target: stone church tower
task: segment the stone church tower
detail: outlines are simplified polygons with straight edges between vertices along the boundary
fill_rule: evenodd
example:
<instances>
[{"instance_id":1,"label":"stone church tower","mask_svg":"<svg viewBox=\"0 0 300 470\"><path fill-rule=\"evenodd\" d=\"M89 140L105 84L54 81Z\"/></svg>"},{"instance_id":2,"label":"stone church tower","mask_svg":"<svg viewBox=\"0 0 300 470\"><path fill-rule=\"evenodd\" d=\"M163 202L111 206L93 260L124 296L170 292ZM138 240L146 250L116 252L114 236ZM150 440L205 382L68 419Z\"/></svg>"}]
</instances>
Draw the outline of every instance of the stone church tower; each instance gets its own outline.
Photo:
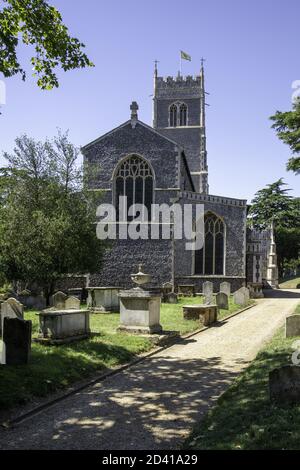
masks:
<instances>
[{"instance_id":1,"label":"stone church tower","mask_svg":"<svg viewBox=\"0 0 300 470\"><path fill-rule=\"evenodd\" d=\"M182 77L179 72L176 78L172 77L163 78L158 76L157 68L155 64L154 81L153 118L153 127L167 137L179 143L184 149L196 192L203 194L208 194L208 174L206 142L204 68L202 63L200 75L195 77L190 76Z\"/></svg>"}]
</instances>

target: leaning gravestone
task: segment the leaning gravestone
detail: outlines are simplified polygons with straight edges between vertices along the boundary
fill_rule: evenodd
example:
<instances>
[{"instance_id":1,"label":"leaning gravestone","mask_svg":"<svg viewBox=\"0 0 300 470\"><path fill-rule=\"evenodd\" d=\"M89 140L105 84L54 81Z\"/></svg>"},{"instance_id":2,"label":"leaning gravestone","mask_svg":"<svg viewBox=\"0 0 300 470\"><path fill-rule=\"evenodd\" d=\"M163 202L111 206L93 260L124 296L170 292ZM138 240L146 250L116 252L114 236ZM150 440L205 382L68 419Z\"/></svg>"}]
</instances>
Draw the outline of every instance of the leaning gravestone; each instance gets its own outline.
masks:
<instances>
[{"instance_id":1,"label":"leaning gravestone","mask_svg":"<svg viewBox=\"0 0 300 470\"><path fill-rule=\"evenodd\" d=\"M23 319L24 313L24 306L18 301L14 298L9 298L1 304L1 320L0 324L2 333L3 335L3 326L4 318L16 318Z\"/></svg>"},{"instance_id":2,"label":"leaning gravestone","mask_svg":"<svg viewBox=\"0 0 300 470\"><path fill-rule=\"evenodd\" d=\"M286 322L285 335L287 339L289 337L300 336L300 315L298 314L293 314L295 315L291 315L286 318Z\"/></svg>"},{"instance_id":3,"label":"leaning gravestone","mask_svg":"<svg viewBox=\"0 0 300 470\"><path fill-rule=\"evenodd\" d=\"M245 287L242 287L236 291L233 295L234 299L234 303L238 305L242 306L246 305L250 298L250 296L249 289Z\"/></svg>"},{"instance_id":4,"label":"leaning gravestone","mask_svg":"<svg viewBox=\"0 0 300 470\"><path fill-rule=\"evenodd\" d=\"M269 373L269 385L270 399L278 404L293 404L300 403L300 367L295 365L288 365L274 370Z\"/></svg>"},{"instance_id":5,"label":"leaning gravestone","mask_svg":"<svg viewBox=\"0 0 300 470\"><path fill-rule=\"evenodd\" d=\"M223 293L227 294L227 296L230 296L231 292L231 284L228 282L225 281L220 284L220 292Z\"/></svg>"},{"instance_id":6,"label":"leaning gravestone","mask_svg":"<svg viewBox=\"0 0 300 470\"><path fill-rule=\"evenodd\" d=\"M65 309L76 309L76 310L80 309L80 299L74 296L71 296L67 298L65 302Z\"/></svg>"},{"instance_id":7,"label":"leaning gravestone","mask_svg":"<svg viewBox=\"0 0 300 470\"><path fill-rule=\"evenodd\" d=\"M209 281L205 281L203 284L202 290L204 298L204 303L207 304L212 304L213 302L213 283Z\"/></svg>"},{"instance_id":8,"label":"leaning gravestone","mask_svg":"<svg viewBox=\"0 0 300 470\"><path fill-rule=\"evenodd\" d=\"M229 306L228 301L228 296L226 293L222 292L221 292L216 295L216 303L218 307L218 308L228 310Z\"/></svg>"},{"instance_id":9,"label":"leaning gravestone","mask_svg":"<svg viewBox=\"0 0 300 470\"><path fill-rule=\"evenodd\" d=\"M68 296L64 293L60 291L57 291L52 297L52 304L55 309L61 310L66 308L65 305L66 300Z\"/></svg>"},{"instance_id":10,"label":"leaning gravestone","mask_svg":"<svg viewBox=\"0 0 300 470\"><path fill-rule=\"evenodd\" d=\"M17 318L13 318L5 317L3 325L3 339L5 350L5 358L4 360L6 365L19 365L28 364L31 347L31 342L32 322Z\"/></svg>"}]
</instances>

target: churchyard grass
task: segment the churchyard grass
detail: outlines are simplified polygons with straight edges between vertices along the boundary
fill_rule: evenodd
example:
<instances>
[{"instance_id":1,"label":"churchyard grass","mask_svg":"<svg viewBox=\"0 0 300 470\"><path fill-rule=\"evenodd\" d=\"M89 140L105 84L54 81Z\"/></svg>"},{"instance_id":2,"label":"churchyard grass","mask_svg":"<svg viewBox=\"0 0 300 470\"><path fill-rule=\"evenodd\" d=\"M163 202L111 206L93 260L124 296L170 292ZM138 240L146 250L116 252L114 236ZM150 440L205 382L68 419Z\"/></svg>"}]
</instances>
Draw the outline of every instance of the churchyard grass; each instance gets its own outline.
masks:
<instances>
[{"instance_id":1,"label":"churchyard grass","mask_svg":"<svg viewBox=\"0 0 300 470\"><path fill-rule=\"evenodd\" d=\"M300 284L300 277L294 277L292 278L284 279L280 281L280 288L283 289L296 289L298 284L299 286Z\"/></svg>"},{"instance_id":2,"label":"churchyard grass","mask_svg":"<svg viewBox=\"0 0 300 470\"><path fill-rule=\"evenodd\" d=\"M45 346L33 342L30 363L26 366L0 366L0 410L24 403L37 397L42 397L61 389L65 388L78 381L90 377L97 372L126 363L133 359L139 354L150 350L153 346L151 340L145 336L131 335L116 332L119 322L119 314L91 314L91 330L93 334L90 339L73 343L57 346ZM161 323L164 330L176 330L183 334L194 331L199 328L199 322L194 320L184 320L182 314L182 305L202 303L201 297L181 298L178 304L161 304ZM33 322L33 337L38 336L38 318L35 311L25 311L24 318ZM220 310L219 319L240 309L240 307L232 303L230 298L230 310Z\"/></svg>"},{"instance_id":3,"label":"churchyard grass","mask_svg":"<svg viewBox=\"0 0 300 470\"><path fill-rule=\"evenodd\" d=\"M284 328L281 328L272 339L259 353L256 358L251 364L235 381L219 399L216 406L210 411L204 419L194 430L185 444L184 448L215 450L229 450L240 449L244 450L263 449L299 449L300 439L300 405L289 407L281 407L270 403L269 399L268 376L269 372L275 368L292 364L291 357L294 350L292 345L297 338L284 338ZM300 303L295 312L300 314Z\"/></svg>"}]
</instances>

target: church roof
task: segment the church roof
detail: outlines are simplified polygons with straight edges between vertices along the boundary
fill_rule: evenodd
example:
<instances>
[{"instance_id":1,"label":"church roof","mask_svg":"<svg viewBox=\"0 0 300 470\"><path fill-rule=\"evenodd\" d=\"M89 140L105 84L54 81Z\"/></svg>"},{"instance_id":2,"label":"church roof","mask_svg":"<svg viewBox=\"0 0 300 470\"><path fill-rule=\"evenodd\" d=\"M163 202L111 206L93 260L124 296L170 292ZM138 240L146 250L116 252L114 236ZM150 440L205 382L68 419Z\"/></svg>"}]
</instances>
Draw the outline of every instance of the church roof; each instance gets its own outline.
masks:
<instances>
[{"instance_id":1,"label":"church roof","mask_svg":"<svg viewBox=\"0 0 300 470\"><path fill-rule=\"evenodd\" d=\"M103 139L107 137L132 123L132 119L130 119L108 132L94 140L82 147L83 151L87 149L91 146L99 142ZM135 125L139 125L145 128L155 134L159 136L163 139L170 142L181 150L185 150L175 141L167 137L152 127L137 119L135 122Z\"/></svg>"}]
</instances>

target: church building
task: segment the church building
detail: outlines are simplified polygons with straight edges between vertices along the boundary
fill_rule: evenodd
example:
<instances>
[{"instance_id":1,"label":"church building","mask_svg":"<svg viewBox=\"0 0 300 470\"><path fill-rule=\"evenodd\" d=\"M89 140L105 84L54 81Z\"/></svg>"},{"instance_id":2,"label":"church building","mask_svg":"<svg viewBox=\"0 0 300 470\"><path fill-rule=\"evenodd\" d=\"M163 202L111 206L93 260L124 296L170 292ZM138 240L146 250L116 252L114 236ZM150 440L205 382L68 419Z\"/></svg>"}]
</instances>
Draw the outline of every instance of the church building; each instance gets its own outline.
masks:
<instances>
[{"instance_id":1,"label":"church building","mask_svg":"<svg viewBox=\"0 0 300 470\"><path fill-rule=\"evenodd\" d=\"M234 291L248 282L255 282L258 278L253 275L253 269L257 270L260 248L257 253L247 251L247 229L246 225L247 201L209 193L209 186L206 141L204 68L202 63L199 76L160 77L155 66L154 77L153 116L153 128L138 119L138 105L133 101L130 107L130 119L109 132L83 147L84 163L94 169L88 183L90 191L99 192L99 203L111 203L118 209L119 196L127 196L128 207L133 204L143 204L150 210L152 204L192 204L194 207L200 203L204 208L204 243L202 248L197 250L186 250L186 240L165 239L161 236L157 239L118 239L110 241L97 274L90 274L89 286L109 286L132 287L130 274L136 272L138 263L144 264L144 271L152 275L154 287L161 287L170 281L175 287L184 284L194 284L197 292L201 292L203 281L208 280L213 282L216 292L223 281L229 281ZM252 263L255 255L255 268L247 269L246 261Z\"/></svg>"}]
</instances>

